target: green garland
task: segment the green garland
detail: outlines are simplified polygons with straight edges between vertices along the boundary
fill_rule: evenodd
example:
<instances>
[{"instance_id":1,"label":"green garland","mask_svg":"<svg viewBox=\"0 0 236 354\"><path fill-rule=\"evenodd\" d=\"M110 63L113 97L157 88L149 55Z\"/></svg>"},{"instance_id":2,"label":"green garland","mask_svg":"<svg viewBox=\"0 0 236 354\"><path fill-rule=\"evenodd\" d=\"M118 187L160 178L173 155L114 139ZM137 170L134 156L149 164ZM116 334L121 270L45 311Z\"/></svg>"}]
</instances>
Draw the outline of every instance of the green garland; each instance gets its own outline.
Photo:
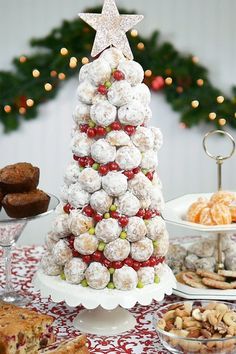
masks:
<instances>
[{"instance_id":1,"label":"green garland","mask_svg":"<svg viewBox=\"0 0 236 354\"><path fill-rule=\"evenodd\" d=\"M50 34L44 38L31 40L31 46L39 48L39 52L29 56L23 56L13 59L14 71L0 71L0 120L4 127L4 132L9 132L18 129L22 119L29 120L36 117L39 104L43 103L50 99L54 98L60 87L62 82L77 74L82 64L87 61L86 55L90 52L94 37L94 31L79 19L71 21L64 21L61 27L52 30ZM218 128L227 124L236 129L236 87L232 87L232 97L224 97L221 90L213 86L208 77L207 69L198 63L198 58L193 56L180 54L171 43L160 43L158 32L154 32L149 38L144 38L138 35L137 31L131 31L128 36L135 59L141 64L146 72L145 81L149 87L156 91L162 91L174 110L180 112L182 127L191 127L204 122L213 125ZM100 12L102 8L93 8L85 12ZM119 13L129 13L121 8Z\"/></svg>"}]
</instances>

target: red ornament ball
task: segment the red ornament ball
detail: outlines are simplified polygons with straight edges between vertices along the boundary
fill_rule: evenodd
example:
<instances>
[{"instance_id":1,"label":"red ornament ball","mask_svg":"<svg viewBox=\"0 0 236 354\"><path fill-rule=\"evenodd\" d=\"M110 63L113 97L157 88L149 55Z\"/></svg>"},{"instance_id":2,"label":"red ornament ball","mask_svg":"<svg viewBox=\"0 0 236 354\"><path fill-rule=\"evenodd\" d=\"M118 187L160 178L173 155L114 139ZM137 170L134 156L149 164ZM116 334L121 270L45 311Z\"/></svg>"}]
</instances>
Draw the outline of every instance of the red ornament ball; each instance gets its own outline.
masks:
<instances>
[{"instance_id":1,"label":"red ornament ball","mask_svg":"<svg viewBox=\"0 0 236 354\"><path fill-rule=\"evenodd\" d=\"M94 138L96 135L96 129L94 128L88 128L87 132L87 136L90 138Z\"/></svg>"},{"instance_id":2,"label":"red ornament ball","mask_svg":"<svg viewBox=\"0 0 236 354\"><path fill-rule=\"evenodd\" d=\"M145 212L144 219L146 219L147 220L151 218L153 214L151 210L146 210Z\"/></svg>"},{"instance_id":3,"label":"red ornament ball","mask_svg":"<svg viewBox=\"0 0 236 354\"><path fill-rule=\"evenodd\" d=\"M66 214L70 214L70 211L74 209L71 205L70 203L66 203L68 204L64 205L63 209Z\"/></svg>"},{"instance_id":4,"label":"red ornament ball","mask_svg":"<svg viewBox=\"0 0 236 354\"><path fill-rule=\"evenodd\" d=\"M108 165L109 170L111 171L115 171L119 170L119 167L117 163L115 162L110 162Z\"/></svg>"},{"instance_id":5,"label":"red ornament ball","mask_svg":"<svg viewBox=\"0 0 236 354\"><path fill-rule=\"evenodd\" d=\"M122 129L122 128L121 124L117 121L116 121L114 122L110 125L110 126L112 130L118 131Z\"/></svg>"},{"instance_id":6,"label":"red ornament ball","mask_svg":"<svg viewBox=\"0 0 236 354\"><path fill-rule=\"evenodd\" d=\"M127 258L124 260L124 264L130 267L134 266L133 265L133 261L134 263L133 259L128 257L129 258Z\"/></svg>"},{"instance_id":7,"label":"red ornament ball","mask_svg":"<svg viewBox=\"0 0 236 354\"><path fill-rule=\"evenodd\" d=\"M100 262L102 260L103 254L103 253L99 251L95 251L92 255L92 260L96 262Z\"/></svg>"},{"instance_id":8,"label":"red ornament ball","mask_svg":"<svg viewBox=\"0 0 236 354\"><path fill-rule=\"evenodd\" d=\"M106 95L108 91L106 86L104 85L99 85L98 90L99 93L103 95Z\"/></svg>"},{"instance_id":9,"label":"red ornament ball","mask_svg":"<svg viewBox=\"0 0 236 354\"><path fill-rule=\"evenodd\" d=\"M151 182L153 179L153 173L152 172L148 172L147 174L146 172L146 176Z\"/></svg>"},{"instance_id":10,"label":"red ornament ball","mask_svg":"<svg viewBox=\"0 0 236 354\"><path fill-rule=\"evenodd\" d=\"M114 261L116 262L112 262L112 263L114 269L119 269L123 267L123 262L119 261Z\"/></svg>"},{"instance_id":11,"label":"red ornament ball","mask_svg":"<svg viewBox=\"0 0 236 354\"><path fill-rule=\"evenodd\" d=\"M107 132L105 128L101 126L97 126L96 128L96 132L98 136L102 136L106 135Z\"/></svg>"},{"instance_id":12,"label":"red ornament ball","mask_svg":"<svg viewBox=\"0 0 236 354\"><path fill-rule=\"evenodd\" d=\"M82 124L84 125L80 125L80 131L83 133L87 133L88 128L89 128L88 124Z\"/></svg>"},{"instance_id":13,"label":"red ornament ball","mask_svg":"<svg viewBox=\"0 0 236 354\"><path fill-rule=\"evenodd\" d=\"M125 125L124 131L130 136L134 134L136 130L136 127L135 126L127 125L126 127Z\"/></svg>"},{"instance_id":14,"label":"red ornament ball","mask_svg":"<svg viewBox=\"0 0 236 354\"><path fill-rule=\"evenodd\" d=\"M109 169L107 165L102 165L101 167L100 165L98 172L102 175L104 176L105 175L109 172Z\"/></svg>"},{"instance_id":15,"label":"red ornament ball","mask_svg":"<svg viewBox=\"0 0 236 354\"><path fill-rule=\"evenodd\" d=\"M156 76L153 80L151 84L152 88L154 91L158 91L162 89L163 89L163 88L165 85L165 81L163 77L161 76Z\"/></svg>"},{"instance_id":16,"label":"red ornament ball","mask_svg":"<svg viewBox=\"0 0 236 354\"><path fill-rule=\"evenodd\" d=\"M124 171L123 173L127 178L128 180L132 180L130 179L134 178L134 172L131 170L127 171Z\"/></svg>"},{"instance_id":17,"label":"red ornament ball","mask_svg":"<svg viewBox=\"0 0 236 354\"><path fill-rule=\"evenodd\" d=\"M85 157L79 157L78 160L79 166L82 167L86 167L87 162L87 158Z\"/></svg>"},{"instance_id":18,"label":"red ornament ball","mask_svg":"<svg viewBox=\"0 0 236 354\"><path fill-rule=\"evenodd\" d=\"M136 215L137 216L141 218L143 218L145 215L145 210L143 209L139 209L139 210Z\"/></svg>"},{"instance_id":19,"label":"red ornament ball","mask_svg":"<svg viewBox=\"0 0 236 354\"><path fill-rule=\"evenodd\" d=\"M118 221L121 227L123 228L127 226L129 221L128 217L124 216L123 216L119 218Z\"/></svg>"},{"instance_id":20,"label":"red ornament ball","mask_svg":"<svg viewBox=\"0 0 236 354\"><path fill-rule=\"evenodd\" d=\"M115 219L119 219L120 215L117 211L111 211L110 213L111 217Z\"/></svg>"},{"instance_id":21,"label":"red ornament ball","mask_svg":"<svg viewBox=\"0 0 236 354\"><path fill-rule=\"evenodd\" d=\"M88 205L83 208L83 212L89 217L92 217L94 215L94 211L92 207L89 205Z\"/></svg>"},{"instance_id":22,"label":"red ornament ball","mask_svg":"<svg viewBox=\"0 0 236 354\"><path fill-rule=\"evenodd\" d=\"M99 222L103 219L103 215L96 213L93 217L93 218L95 222Z\"/></svg>"},{"instance_id":23,"label":"red ornament ball","mask_svg":"<svg viewBox=\"0 0 236 354\"><path fill-rule=\"evenodd\" d=\"M123 72L119 70L115 70L112 75L113 75L113 77L116 81L120 81L125 79L125 76Z\"/></svg>"},{"instance_id":24,"label":"red ornament ball","mask_svg":"<svg viewBox=\"0 0 236 354\"><path fill-rule=\"evenodd\" d=\"M87 157L86 160L86 162L87 166L88 166L92 167L94 163L94 161L91 157Z\"/></svg>"},{"instance_id":25,"label":"red ornament ball","mask_svg":"<svg viewBox=\"0 0 236 354\"><path fill-rule=\"evenodd\" d=\"M133 266L132 266L134 270L138 271L139 270L141 266L140 262L136 261L133 261Z\"/></svg>"}]
</instances>

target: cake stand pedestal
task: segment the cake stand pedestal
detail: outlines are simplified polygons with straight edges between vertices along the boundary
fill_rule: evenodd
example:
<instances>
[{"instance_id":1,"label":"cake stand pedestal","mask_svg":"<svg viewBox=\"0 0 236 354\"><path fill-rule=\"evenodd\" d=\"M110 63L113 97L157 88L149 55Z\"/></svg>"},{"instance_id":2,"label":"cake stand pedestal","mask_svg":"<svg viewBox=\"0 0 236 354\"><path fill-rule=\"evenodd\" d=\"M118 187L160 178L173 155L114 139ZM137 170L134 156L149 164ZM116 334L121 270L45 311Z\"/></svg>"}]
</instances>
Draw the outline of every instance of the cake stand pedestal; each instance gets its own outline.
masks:
<instances>
[{"instance_id":1,"label":"cake stand pedestal","mask_svg":"<svg viewBox=\"0 0 236 354\"><path fill-rule=\"evenodd\" d=\"M171 295L174 287L176 287L176 280L170 268L166 264L162 264L160 282L157 284L150 284L141 289L136 289L129 291L122 291L115 289L110 289L106 288L102 290L95 290L88 287L85 288L80 285L75 285L67 283L58 276L48 276L43 274L42 270L38 270L33 280L33 284L37 290L41 292L42 296L48 297L51 296L52 300L57 303L63 301L72 307L83 305L86 310L81 311L76 317L73 322L74 326L81 331L87 333L107 336L110 335L116 335L132 329L136 324L135 318L127 309L134 307L137 302L145 306L150 304L153 300L162 301L165 295Z\"/></svg>"}]
</instances>

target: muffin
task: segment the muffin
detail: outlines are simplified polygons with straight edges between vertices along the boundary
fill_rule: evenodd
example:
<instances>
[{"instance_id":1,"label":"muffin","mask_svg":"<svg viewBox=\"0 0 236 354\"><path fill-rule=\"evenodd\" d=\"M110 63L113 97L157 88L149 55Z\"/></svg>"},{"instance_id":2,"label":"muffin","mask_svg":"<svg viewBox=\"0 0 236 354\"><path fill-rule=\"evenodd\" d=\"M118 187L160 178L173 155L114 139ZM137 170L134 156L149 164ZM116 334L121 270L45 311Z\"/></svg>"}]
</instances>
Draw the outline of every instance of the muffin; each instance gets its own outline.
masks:
<instances>
[{"instance_id":1,"label":"muffin","mask_svg":"<svg viewBox=\"0 0 236 354\"><path fill-rule=\"evenodd\" d=\"M33 190L38 186L39 180L39 168L32 166L32 164L23 162L24 163L18 163L11 165L5 167L0 170L0 188L4 194L11 193L25 192Z\"/></svg>"},{"instance_id":2,"label":"muffin","mask_svg":"<svg viewBox=\"0 0 236 354\"><path fill-rule=\"evenodd\" d=\"M4 195L0 189L0 210L1 212L2 205L2 201L4 197Z\"/></svg>"},{"instance_id":3,"label":"muffin","mask_svg":"<svg viewBox=\"0 0 236 354\"><path fill-rule=\"evenodd\" d=\"M22 193L17 193L7 194L2 201L2 205L6 212L9 217L16 218L20 218L34 216L42 213L47 211L50 199L50 198L47 194L40 190L31 191Z\"/></svg>"}]
</instances>

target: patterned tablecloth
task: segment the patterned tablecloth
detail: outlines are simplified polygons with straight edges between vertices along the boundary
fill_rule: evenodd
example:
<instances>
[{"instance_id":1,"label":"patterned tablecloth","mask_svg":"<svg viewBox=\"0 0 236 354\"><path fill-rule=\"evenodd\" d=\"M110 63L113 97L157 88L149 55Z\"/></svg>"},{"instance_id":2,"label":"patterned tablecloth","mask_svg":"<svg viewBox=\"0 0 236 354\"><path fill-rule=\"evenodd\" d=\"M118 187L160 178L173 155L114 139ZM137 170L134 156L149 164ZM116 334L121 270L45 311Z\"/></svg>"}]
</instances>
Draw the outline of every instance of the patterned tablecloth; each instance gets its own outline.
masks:
<instances>
[{"instance_id":1,"label":"patterned tablecloth","mask_svg":"<svg viewBox=\"0 0 236 354\"><path fill-rule=\"evenodd\" d=\"M80 333L72 327L72 322L74 318L83 307L70 308L65 302L57 303L53 303L51 299L41 297L39 293L35 292L31 282L33 276L37 268L44 248L40 246L28 246L13 249L13 281L17 288L29 293L34 296L32 302L28 307L33 308L44 313L47 313L55 318L55 325L58 342L66 338L71 338ZM169 353L160 344L158 336L152 326L152 317L155 310L162 305L180 300L175 296L168 296L161 304L154 301L148 306L144 306L136 305L131 311L135 316L137 320L137 324L134 330L122 334L118 336L101 337L94 335L88 335L89 350L91 354L141 354L147 353L148 354L164 354ZM1 262L0 273L0 284L2 285L4 280L2 263Z\"/></svg>"}]
</instances>

